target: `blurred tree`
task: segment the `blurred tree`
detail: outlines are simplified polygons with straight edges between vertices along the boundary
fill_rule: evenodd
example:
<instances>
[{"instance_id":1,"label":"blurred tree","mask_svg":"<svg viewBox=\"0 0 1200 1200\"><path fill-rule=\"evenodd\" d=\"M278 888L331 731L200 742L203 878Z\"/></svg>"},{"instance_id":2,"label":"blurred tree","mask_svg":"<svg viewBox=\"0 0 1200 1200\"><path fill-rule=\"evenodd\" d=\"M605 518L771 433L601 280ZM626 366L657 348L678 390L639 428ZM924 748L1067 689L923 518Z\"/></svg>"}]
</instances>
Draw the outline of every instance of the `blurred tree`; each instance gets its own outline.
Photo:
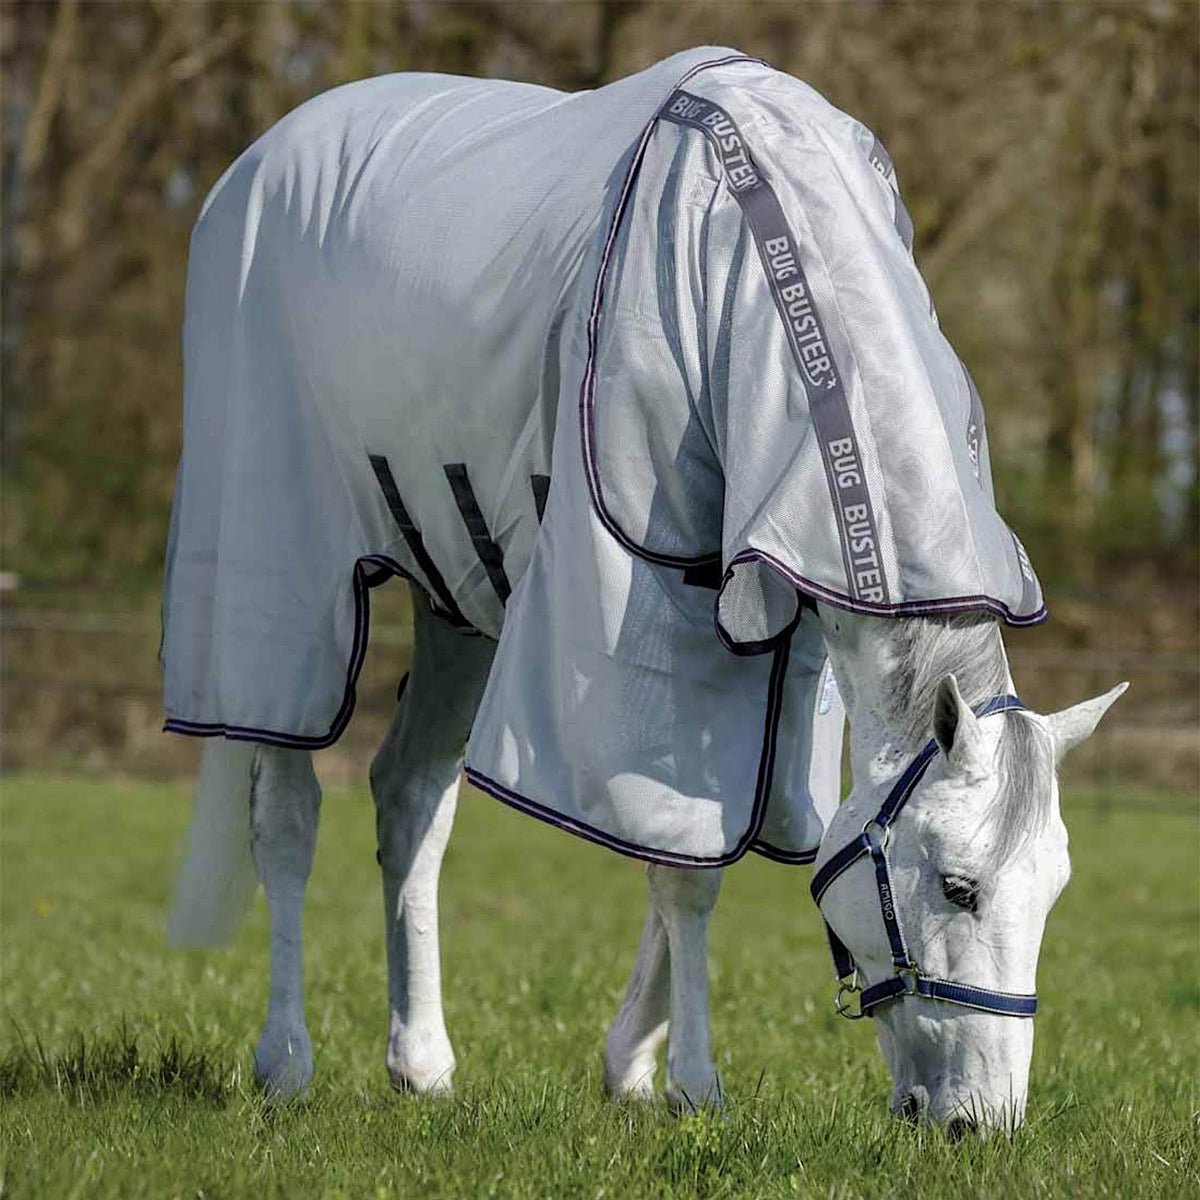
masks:
<instances>
[{"instance_id":1,"label":"blurred tree","mask_svg":"<svg viewBox=\"0 0 1200 1200\"><path fill-rule=\"evenodd\" d=\"M1200 369L1198 365L1198 12L1187 0L1067 3L787 3L435 0L247 3L147 0L20 2L0 6L4 118L3 242L4 528L7 563L32 580L88 580L152 586L159 570L179 437L179 333L188 231L206 189L244 146L303 98L350 79L391 70L434 70L519 78L567 90L600 85L693 44L733 44L801 77L875 128L896 158L917 230L917 252L948 334L970 366L986 399L1000 502L1049 579L1083 586L1099 577L1193 583L1200 544Z\"/></svg>"}]
</instances>

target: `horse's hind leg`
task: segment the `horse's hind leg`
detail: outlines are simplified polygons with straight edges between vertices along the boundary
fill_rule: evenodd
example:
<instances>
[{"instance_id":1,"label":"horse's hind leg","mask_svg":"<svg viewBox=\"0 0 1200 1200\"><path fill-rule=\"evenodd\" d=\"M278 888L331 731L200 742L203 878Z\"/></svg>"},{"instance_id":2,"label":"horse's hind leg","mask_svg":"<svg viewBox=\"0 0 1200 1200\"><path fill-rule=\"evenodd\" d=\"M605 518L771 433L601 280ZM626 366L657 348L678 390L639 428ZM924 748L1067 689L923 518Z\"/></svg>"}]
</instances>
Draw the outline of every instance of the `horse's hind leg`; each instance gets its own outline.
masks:
<instances>
[{"instance_id":1,"label":"horse's hind leg","mask_svg":"<svg viewBox=\"0 0 1200 1200\"><path fill-rule=\"evenodd\" d=\"M386 1063L394 1087L425 1093L449 1092L455 1060L444 1022L441 991L437 904L440 867L454 819L463 753L496 645L485 637L463 634L432 614L423 595L414 587L415 640L411 669L389 731L371 767L371 786L377 809L377 836L383 877L390 1013Z\"/></svg>"},{"instance_id":2,"label":"horse's hind leg","mask_svg":"<svg viewBox=\"0 0 1200 1200\"><path fill-rule=\"evenodd\" d=\"M271 974L268 1015L255 1051L255 1075L265 1092L276 1098L286 1098L308 1087L313 1071L312 1043L304 1021L302 951L302 915L306 883L313 863L321 795L309 752L264 746L257 751L252 772L251 811L251 845L256 871L266 894L270 914Z\"/></svg>"}]
</instances>

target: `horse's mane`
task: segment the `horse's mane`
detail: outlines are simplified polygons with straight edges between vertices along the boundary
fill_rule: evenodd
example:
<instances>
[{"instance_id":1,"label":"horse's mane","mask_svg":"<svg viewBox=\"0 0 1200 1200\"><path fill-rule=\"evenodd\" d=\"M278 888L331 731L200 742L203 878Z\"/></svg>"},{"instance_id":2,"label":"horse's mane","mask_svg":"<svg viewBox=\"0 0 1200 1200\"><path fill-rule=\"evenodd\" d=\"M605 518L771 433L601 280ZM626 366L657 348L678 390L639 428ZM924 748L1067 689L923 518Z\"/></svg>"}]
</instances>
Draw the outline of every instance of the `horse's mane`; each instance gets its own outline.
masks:
<instances>
[{"instance_id":1,"label":"horse's mane","mask_svg":"<svg viewBox=\"0 0 1200 1200\"><path fill-rule=\"evenodd\" d=\"M895 620L894 644L898 662L890 697L891 715L908 743L921 744L931 736L936 690L946 674L953 672L966 703L975 704L1008 691L1010 677L997 620L985 614L972 613L945 617L920 617ZM1048 738L1022 713L1008 713L999 718L1003 722L994 762L1001 782L987 818L994 833L989 866L995 868L1015 853L1048 820L1052 791L1049 780L1055 766Z\"/></svg>"}]
</instances>

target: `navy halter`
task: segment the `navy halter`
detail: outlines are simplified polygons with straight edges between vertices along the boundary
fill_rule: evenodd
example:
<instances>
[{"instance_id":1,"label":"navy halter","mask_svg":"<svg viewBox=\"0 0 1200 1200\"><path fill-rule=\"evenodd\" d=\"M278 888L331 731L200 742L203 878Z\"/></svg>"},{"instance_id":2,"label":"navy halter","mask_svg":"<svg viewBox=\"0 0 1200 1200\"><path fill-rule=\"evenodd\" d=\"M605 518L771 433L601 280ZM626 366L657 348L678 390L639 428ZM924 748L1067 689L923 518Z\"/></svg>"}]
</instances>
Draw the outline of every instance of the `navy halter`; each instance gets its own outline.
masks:
<instances>
[{"instance_id":1,"label":"navy halter","mask_svg":"<svg viewBox=\"0 0 1200 1200\"><path fill-rule=\"evenodd\" d=\"M828 860L813 876L809 889L818 905L830 885L855 863L868 855L873 862L882 918L892 954L893 977L860 989L859 972L850 952L826 921L825 925L839 986L835 1006L840 1014L851 1019L874 1015L875 1008L894 999L917 995L1000 1015L1032 1017L1037 1009L1037 995L1008 993L925 975L910 956L895 907L893 889L886 852L890 828L940 749L935 739L930 739L892 787L875 817L864 826L862 833ZM978 718L1001 712L1025 710L1025 706L1016 696L1005 694L971 708ZM857 1013L845 1001L845 996L861 992Z\"/></svg>"}]
</instances>

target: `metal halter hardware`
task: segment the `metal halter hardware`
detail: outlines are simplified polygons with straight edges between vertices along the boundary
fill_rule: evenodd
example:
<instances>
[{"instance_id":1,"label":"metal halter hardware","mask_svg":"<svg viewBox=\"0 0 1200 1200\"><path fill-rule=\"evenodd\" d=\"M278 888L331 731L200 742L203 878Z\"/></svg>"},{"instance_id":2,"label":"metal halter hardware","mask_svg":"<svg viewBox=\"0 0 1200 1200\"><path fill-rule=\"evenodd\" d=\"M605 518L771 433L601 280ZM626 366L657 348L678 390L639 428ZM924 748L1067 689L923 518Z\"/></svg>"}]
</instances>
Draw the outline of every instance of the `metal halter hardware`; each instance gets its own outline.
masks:
<instances>
[{"instance_id":1,"label":"metal halter hardware","mask_svg":"<svg viewBox=\"0 0 1200 1200\"><path fill-rule=\"evenodd\" d=\"M894 894L886 852L892 824L939 751L937 740L931 738L907 767L888 794L876 815L865 823L859 836L828 859L812 878L810 890L819 907L827 888L851 866L867 856L872 860L883 921L893 959L893 974L889 979L863 988L859 981L859 971L852 956L826 920L825 925L838 982L834 1003L836 1012L850 1020L873 1015L877 1007L892 1000L915 996L943 1001L998 1015L1032 1017L1037 1009L1037 995L1010 993L927 976L910 956L895 907ZM1026 710L1026 706L1015 695L1005 694L971 707L977 718L1001 712ZM852 1008L845 998L858 994L859 1009Z\"/></svg>"}]
</instances>

